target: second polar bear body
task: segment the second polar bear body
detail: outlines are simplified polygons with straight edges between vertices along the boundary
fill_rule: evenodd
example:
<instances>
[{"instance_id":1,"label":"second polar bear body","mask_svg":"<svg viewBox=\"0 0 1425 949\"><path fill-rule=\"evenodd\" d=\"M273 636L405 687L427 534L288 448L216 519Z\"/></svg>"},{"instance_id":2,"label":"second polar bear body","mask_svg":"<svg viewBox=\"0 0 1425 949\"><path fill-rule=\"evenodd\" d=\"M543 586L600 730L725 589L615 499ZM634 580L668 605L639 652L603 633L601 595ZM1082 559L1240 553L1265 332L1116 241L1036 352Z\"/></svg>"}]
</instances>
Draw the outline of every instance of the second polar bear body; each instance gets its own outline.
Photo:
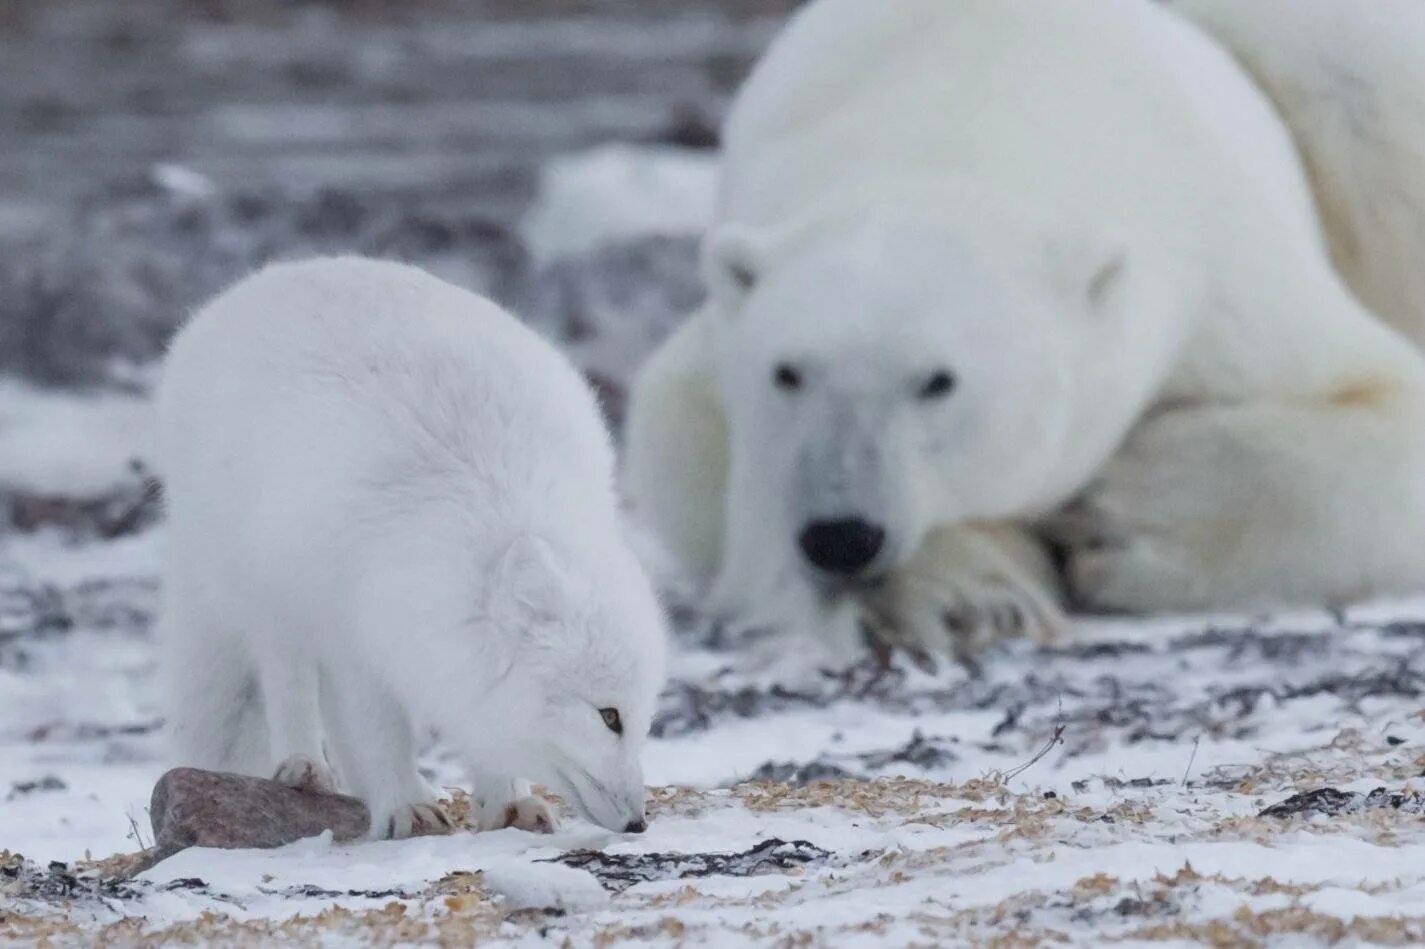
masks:
<instances>
[{"instance_id":1,"label":"second polar bear body","mask_svg":"<svg viewBox=\"0 0 1425 949\"><path fill-rule=\"evenodd\" d=\"M1357 301L1330 262L1312 189L1283 116L1226 49L1163 5L1136 0L1044 4L1030 0L904 0L895 4L819 0L800 12L742 90L727 123L718 217L705 251L712 301L652 359L637 384L630 417L628 478L637 503L681 559L710 579L720 608L754 612L787 597L806 615L808 532L819 525L856 525L868 584L860 598L872 625L949 627L952 634L998 612L1017 626L1058 624L1051 570L1011 524L1047 515L1092 483L1078 520L1063 519L1073 593L1087 606L1118 609L1213 608L1290 601L1338 602L1425 583L1425 365L1409 340ZM1286 31L1319 28L1319 5L1272 21ZM946 637L945 629L891 632L924 646ZM928 380L948 375L956 386L932 388Z\"/></svg>"},{"instance_id":2,"label":"second polar bear body","mask_svg":"<svg viewBox=\"0 0 1425 949\"><path fill-rule=\"evenodd\" d=\"M622 539L612 485L613 453L594 398L575 369L534 333L487 301L404 265L351 258L270 266L209 304L175 339L159 399L161 466L170 518L163 625L174 734L183 763L268 775L327 783L321 774L324 744L343 787L369 802L374 832L402 836L442 820L415 766L416 727L435 725L473 769L482 824L499 826L503 815L532 803L519 779L533 777L557 789L597 821L618 830L643 824L643 785L638 756L661 682L662 620L653 591ZM621 735L602 719L607 709L617 710Z\"/></svg>"}]
</instances>

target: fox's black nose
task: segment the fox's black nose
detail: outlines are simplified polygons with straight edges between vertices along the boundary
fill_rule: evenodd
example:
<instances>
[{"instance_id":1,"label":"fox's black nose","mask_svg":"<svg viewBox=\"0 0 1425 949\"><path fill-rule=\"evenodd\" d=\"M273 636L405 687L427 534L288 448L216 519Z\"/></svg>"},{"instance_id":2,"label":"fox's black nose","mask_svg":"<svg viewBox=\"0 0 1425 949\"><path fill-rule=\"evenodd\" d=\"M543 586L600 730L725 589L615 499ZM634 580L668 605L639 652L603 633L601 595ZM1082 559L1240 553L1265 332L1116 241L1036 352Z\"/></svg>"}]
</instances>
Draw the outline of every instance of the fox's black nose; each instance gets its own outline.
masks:
<instances>
[{"instance_id":1,"label":"fox's black nose","mask_svg":"<svg viewBox=\"0 0 1425 949\"><path fill-rule=\"evenodd\" d=\"M858 518L810 522L800 534L799 543L803 554L814 567L826 573L849 577L860 573L870 567L882 550L886 535L884 528Z\"/></svg>"},{"instance_id":2,"label":"fox's black nose","mask_svg":"<svg viewBox=\"0 0 1425 949\"><path fill-rule=\"evenodd\" d=\"M640 834L645 832L647 828L647 823L643 820L636 820L628 823L624 829L624 832L634 834Z\"/></svg>"}]
</instances>

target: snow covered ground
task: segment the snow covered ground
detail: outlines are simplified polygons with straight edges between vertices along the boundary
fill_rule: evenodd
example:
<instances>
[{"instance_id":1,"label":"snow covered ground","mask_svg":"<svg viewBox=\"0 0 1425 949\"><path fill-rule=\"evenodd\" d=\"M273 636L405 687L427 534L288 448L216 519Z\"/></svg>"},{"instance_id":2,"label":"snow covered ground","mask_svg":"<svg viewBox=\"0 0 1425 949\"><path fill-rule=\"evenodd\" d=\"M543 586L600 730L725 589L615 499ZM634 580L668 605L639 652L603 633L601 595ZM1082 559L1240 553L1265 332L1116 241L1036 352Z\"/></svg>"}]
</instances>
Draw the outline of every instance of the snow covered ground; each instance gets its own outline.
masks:
<instances>
[{"instance_id":1,"label":"snow covered ground","mask_svg":"<svg viewBox=\"0 0 1425 949\"><path fill-rule=\"evenodd\" d=\"M115 879L121 864L91 862L136 851L148 840L147 794L164 769L151 628L161 527L113 540L73 540L51 530L0 541L0 862L0 941L131 942L150 936L302 942L466 941L473 936L582 945L622 936L656 944L761 940L794 944L922 944L1001 939L1003 944L1137 942L1374 941L1397 944L1425 938L1425 799L1412 793L1425 764L1425 604L1404 604L1347 615L1090 624L1075 642L1051 652L1010 644L990 657L979 680L953 668L934 676L908 669L743 669L744 657L705 649L685 634L646 761L655 804L649 833L628 839L573 821L551 838L514 831L338 846L319 838L273 852L185 851L130 881ZM424 761L439 785L458 788L459 769L435 746Z\"/></svg>"}]
</instances>

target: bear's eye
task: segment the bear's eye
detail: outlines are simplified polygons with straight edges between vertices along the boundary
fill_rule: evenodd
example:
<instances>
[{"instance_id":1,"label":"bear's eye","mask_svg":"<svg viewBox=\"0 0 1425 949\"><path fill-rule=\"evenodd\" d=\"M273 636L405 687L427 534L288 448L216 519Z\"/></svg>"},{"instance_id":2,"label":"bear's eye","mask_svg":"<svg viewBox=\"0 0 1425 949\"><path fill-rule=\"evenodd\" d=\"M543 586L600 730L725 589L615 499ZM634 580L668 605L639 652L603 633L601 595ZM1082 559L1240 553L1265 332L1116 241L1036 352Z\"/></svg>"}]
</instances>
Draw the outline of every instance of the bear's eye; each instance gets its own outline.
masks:
<instances>
[{"instance_id":1,"label":"bear's eye","mask_svg":"<svg viewBox=\"0 0 1425 949\"><path fill-rule=\"evenodd\" d=\"M619 711L615 708L610 707L598 709L604 723L610 730L619 735L623 734L623 728Z\"/></svg>"},{"instance_id":2,"label":"bear's eye","mask_svg":"<svg viewBox=\"0 0 1425 949\"><path fill-rule=\"evenodd\" d=\"M803 381L801 373L792 365L785 363L780 363L775 367L773 375L774 382L777 388L787 392L796 391L802 387Z\"/></svg>"},{"instance_id":3,"label":"bear's eye","mask_svg":"<svg viewBox=\"0 0 1425 949\"><path fill-rule=\"evenodd\" d=\"M927 400L934 400L942 398L953 392L957 384L956 376L948 370L938 370L929 377L922 385L918 394L920 398Z\"/></svg>"}]
</instances>

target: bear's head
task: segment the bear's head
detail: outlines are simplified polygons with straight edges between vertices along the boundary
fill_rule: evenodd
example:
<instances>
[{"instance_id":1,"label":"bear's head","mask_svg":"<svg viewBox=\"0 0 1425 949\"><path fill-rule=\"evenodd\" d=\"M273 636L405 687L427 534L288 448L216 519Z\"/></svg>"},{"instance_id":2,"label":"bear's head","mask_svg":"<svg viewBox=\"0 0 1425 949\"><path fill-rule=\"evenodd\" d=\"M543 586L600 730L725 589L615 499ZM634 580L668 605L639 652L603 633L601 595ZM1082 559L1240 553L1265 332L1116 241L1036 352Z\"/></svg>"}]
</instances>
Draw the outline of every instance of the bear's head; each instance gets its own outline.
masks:
<instances>
[{"instance_id":1,"label":"bear's head","mask_svg":"<svg viewBox=\"0 0 1425 949\"><path fill-rule=\"evenodd\" d=\"M911 206L845 214L777 232L726 224L711 234L705 249L705 269L717 321L719 372L731 434L734 473L774 494L760 510L786 516L783 523L766 525L811 578L831 587L876 580L914 554L929 527L1019 515L1055 493L1053 469L1070 432L1072 410L1088 347L1101 345L1124 278L1124 258L1111 243L1049 241L1031 225L987 219L952 225Z\"/></svg>"}]
</instances>

